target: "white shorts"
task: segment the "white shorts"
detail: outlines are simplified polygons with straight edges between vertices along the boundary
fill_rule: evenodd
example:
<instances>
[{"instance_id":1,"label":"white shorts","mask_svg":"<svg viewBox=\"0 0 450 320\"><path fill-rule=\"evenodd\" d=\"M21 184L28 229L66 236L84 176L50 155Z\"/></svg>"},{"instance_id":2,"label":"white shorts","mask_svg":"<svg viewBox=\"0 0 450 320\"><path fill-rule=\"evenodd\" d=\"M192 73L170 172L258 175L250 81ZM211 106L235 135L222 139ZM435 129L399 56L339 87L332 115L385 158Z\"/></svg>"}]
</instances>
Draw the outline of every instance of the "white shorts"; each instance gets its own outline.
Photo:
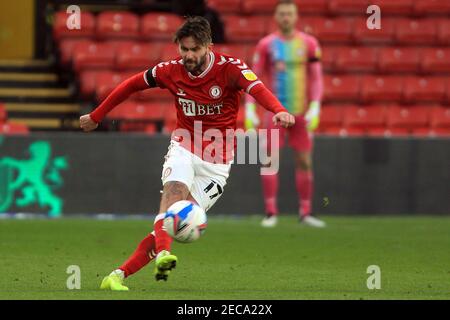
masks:
<instances>
[{"instance_id":1,"label":"white shorts","mask_svg":"<svg viewBox=\"0 0 450 320\"><path fill-rule=\"evenodd\" d=\"M189 189L192 196L200 206L206 211L210 209L222 194L231 168L231 164L216 164L204 161L200 158L181 146L177 142L172 140L168 149L168 153L166 154L161 177L163 185L170 181L176 181L184 183Z\"/></svg>"}]
</instances>

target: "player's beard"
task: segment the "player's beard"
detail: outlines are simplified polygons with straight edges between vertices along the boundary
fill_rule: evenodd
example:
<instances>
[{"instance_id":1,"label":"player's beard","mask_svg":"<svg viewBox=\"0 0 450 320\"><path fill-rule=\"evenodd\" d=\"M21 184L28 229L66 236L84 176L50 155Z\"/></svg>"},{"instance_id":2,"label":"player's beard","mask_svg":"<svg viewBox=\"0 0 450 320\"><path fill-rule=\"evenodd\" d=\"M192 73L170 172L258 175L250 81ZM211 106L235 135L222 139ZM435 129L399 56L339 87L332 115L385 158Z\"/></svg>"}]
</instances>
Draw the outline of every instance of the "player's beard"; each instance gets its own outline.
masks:
<instances>
[{"instance_id":1,"label":"player's beard","mask_svg":"<svg viewBox=\"0 0 450 320\"><path fill-rule=\"evenodd\" d=\"M294 27L290 22L286 22L284 23L279 23L279 29L281 30L282 34L290 34L292 31Z\"/></svg>"},{"instance_id":2,"label":"player's beard","mask_svg":"<svg viewBox=\"0 0 450 320\"><path fill-rule=\"evenodd\" d=\"M196 64L192 59L186 60L183 61L184 66L187 71L194 75L198 75L199 74L203 71L202 68L205 63L206 63L207 55L209 53L205 53L205 55L199 58L199 60Z\"/></svg>"}]
</instances>

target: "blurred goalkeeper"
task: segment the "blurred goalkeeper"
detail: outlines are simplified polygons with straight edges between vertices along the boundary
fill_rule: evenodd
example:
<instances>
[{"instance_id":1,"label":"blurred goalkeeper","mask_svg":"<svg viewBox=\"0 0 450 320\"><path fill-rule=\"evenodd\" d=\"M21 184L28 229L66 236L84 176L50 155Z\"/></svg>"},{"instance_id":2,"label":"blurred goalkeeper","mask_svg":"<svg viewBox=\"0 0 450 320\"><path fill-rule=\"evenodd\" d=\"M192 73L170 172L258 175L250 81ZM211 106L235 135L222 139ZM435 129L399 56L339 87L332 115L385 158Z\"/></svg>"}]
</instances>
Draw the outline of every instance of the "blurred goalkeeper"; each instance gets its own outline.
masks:
<instances>
[{"instance_id":1,"label":"blurred goalkeeper","mask_svg":"<svg viewBox=\"0 0 450 320\"><path fill-rule=\"evenodd\" d=\"M299 200L299 211L300 221L308 225L316 227L324 227L325 223L312 215L313 183L312 161L313 131L318 127L322 93L323 89L321 64L320 60L321 52L318 42L315 38L296 29L296 23L298 19L297 5L291 0L280 0L276 7L274 16L278 30L260 40L256 48L253 64L253 70L260 77L267 77L266 83L271 84L271 89L283 105L296 118L295 125L289 128L281 128L279 134L280 138L279 147L283 147L286 134L288 135L289 144L295 151L295 177ZM265 204L266 216L262 222L263 227L274 227L277 223L278 206L277 208L278 174L261 175ZM258 126L260 121L257 115L255 101L251 96L246 99L246 125L247 129ZM275 128L271 122L269 113L265 113L261 122L263 128L270 130ZM271 150L270 143L267 148Z\"/></svg>"}]
</instances>

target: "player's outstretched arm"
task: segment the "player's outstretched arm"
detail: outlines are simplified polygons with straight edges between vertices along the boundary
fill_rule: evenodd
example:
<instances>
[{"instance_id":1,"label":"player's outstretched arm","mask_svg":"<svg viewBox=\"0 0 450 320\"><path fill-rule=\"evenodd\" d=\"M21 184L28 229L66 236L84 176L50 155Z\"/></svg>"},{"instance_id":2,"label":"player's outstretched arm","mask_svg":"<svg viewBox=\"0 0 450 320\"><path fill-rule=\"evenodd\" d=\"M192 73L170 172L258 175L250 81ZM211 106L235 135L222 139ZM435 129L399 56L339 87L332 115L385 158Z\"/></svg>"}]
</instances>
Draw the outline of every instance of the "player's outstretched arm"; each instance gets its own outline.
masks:
<instances>
[{"instance_id":1,"label":"player's outstretched arm","mask_svg":"<svg viewBox=\"0 0 450 320\"><path fill-rule=\"evenodd\" d=\"M144 71L129 78L116 87L98 107L91 113L80 117L80 126L84 131L88 132L96 129L98 125L109 112L115 107L125 100L133 93L138 91L147 89L151 87L144 78Z\"/></svg>"}]
</instances>

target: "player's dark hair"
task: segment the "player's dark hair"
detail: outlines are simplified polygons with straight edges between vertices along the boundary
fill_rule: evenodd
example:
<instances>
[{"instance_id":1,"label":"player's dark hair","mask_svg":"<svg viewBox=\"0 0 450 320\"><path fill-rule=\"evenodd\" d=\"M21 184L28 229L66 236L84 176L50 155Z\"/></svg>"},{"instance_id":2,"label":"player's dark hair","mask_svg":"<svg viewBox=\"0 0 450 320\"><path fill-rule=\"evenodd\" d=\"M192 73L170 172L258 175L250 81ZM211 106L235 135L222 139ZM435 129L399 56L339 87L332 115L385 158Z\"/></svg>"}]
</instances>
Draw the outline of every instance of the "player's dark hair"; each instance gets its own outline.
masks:
<instances>
[{"instance_id":1,"label":"player's dark hair","mask_svg":"<svg viewBox=\"0 0 450 320\"><path fill-rule=\"evenodd\" d=\"M185 22L176 32L174 38L174 43L179 43L182 39L188 37L192 37L198 44L205 45L209 45L212 41L211 30L209 22L204 18L200 16L195 16L191 17L187 17Z\"/></svg>"},{"instance_id":2,"label":"player's dark hair","mask_svg":"<svg viewBox=\"0 0 450 320\"><path fill-rule=\"evenodd\" d=\"M276 9L279 5L283 5L285 4L289 5L293 5L297 7L297 5L295 1L293 0L279 0L276 5Z\"/></svg>"}]
</instances>

